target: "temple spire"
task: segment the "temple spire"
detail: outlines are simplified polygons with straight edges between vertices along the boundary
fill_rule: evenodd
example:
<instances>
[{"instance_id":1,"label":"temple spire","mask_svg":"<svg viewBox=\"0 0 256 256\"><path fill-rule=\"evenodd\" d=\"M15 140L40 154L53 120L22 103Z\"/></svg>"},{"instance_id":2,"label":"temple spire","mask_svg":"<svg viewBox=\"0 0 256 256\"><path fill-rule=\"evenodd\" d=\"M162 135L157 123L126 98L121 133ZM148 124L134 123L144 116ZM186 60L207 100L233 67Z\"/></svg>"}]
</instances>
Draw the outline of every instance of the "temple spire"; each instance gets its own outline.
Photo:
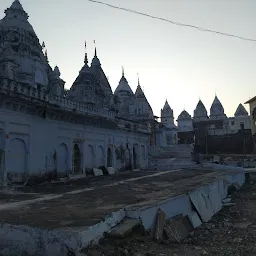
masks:
<instances>
[{"instance_id":1,"label":"temple spire","mask_svg":"<svg viewBox=\"0 0 256 256\"><path fill-rule=\"evenodd\" d=\"M84 62L87 66L88 63L88 60L86 48L86 40L85 42L85 57Z\"/></svg>"}]
</instances>

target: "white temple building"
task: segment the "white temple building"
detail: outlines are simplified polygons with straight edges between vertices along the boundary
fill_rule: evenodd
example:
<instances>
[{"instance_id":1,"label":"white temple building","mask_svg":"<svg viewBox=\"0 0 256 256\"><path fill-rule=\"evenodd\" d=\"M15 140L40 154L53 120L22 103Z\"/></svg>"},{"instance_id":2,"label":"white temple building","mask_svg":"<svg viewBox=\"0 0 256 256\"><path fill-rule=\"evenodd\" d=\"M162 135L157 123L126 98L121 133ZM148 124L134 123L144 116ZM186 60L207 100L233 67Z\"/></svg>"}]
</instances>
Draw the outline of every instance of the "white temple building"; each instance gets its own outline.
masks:
<instances>
[{"instance_id":1,"label":"white temple building","mask_svg":"<svg viewBox=\"0 0 256 256\"><path fill-rule=\"evenodd\" d=\"M186 132L190 132L194 130L196 125L205 124L208 126L208 131L209 135L219 135L232 134L237 133L240 129L251 130L251 122L250 117L244 106L240 103L236 110L233 117L227 117L224 110L223 105L216 95L210 108L210 114L208 115L207 111L203 103L200 99L194 111L193 118L187 111L183 110L179 116L177 120L179 133Z\"/></svg>"},{"instance_id":2,"label":"white temple building","mask_svg":"<svg viewBox=\"0 0 256 256\"><path fill-rule=\"evenodd\" d=\"M162 120L164 124L156 122L152 109L142 89L139 80L135 93L131 90L123 69L119 83L113 93L108 80L103 70L96 50L90 66L86 51L83 65L70 89L65 89L65 82L61 78L59 67L52 68L49 63L45 44L40 42L33 28L28 20L28 15L24 10L19 0L15 0L5 12L5 16L0 22L0 119L0 175L2 180L9 181L24 181L31 176L66 176L70 174L88 174L96 167L112 167L120 169L148 168L148 151L150 147L175 144L176 140L177 128L174 124L173 112L167 102L162 111Z\"/></svg>"}]
</instances>

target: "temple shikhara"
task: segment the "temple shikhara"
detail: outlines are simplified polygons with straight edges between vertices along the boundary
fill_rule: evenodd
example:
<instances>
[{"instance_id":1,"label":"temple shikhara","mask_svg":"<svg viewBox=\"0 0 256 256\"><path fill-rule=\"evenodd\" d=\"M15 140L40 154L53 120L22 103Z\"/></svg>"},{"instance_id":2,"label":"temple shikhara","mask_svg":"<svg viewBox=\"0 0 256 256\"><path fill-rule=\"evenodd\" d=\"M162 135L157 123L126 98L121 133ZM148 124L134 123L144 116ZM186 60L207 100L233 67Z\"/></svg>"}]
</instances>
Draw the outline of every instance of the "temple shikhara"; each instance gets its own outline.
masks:
<instances>
[{"instance_id":1,"label":"temple shikhara","mask_svg":"<svg viewBox=\"0 0 256 256\"><path fill-rule=\"evenodd\" d=\"M15 0L9 8L5 10L5 16L0 22L0 132L0 173L2 180L13 182L22 182L31 176L41 176L48 174L58 177L79 174L87 174L92 172L93 168L112 167L116 169L149 169L151 157L159 152L167 152L169 147L178 152L179 144L191 144L196 141L205 151L205 144L210 149L210 141L214 139L221 141L239 136L239 130L251 131L250 117L241 103L235 113L234 117L229 118L224 114L224 109L217 96L214 100L208 117L207 111L201 100L197 104L193 118L184 110L178 117L176 126L173 111L167 100L161 111L160 120L155 116L138 79L137 90L133 92L125 76L125 71L120 69L120 81L114 92L101 66L101 62L96 50L93 58L90 64L85 50L84 62L78 75L71 87L67 90L61 76L59 68L50 66L44 44L40 42L19 0ZM188 145L184 150L190 150Z\"/></svg>"}]
</instances>

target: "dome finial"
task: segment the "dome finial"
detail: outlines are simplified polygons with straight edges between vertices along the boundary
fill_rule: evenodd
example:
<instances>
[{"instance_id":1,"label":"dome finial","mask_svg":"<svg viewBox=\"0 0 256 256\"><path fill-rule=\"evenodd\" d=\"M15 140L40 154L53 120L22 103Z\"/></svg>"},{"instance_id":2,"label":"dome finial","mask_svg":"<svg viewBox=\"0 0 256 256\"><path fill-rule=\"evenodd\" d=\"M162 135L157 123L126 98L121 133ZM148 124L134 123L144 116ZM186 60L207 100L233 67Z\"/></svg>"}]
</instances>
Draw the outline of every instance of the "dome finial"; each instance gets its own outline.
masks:
<instances>
[{"instance_id":1,"label":"dome finial","mask_svg":"<svg viewBox=\"0 0 256 256\"><path fill-rule=\"evenodd\" d=\"M94 39L93 43L94 41L95 51L94 57L97 57L97 52L96 45L96 41Z\"/></svg>"},{"instance_id":2,"label":"dome finial","mask_svg":"<svg viewBox=\"0 0 256 256\"><path fill-rule=\"evenodd\" d=\"M46 48L45 53L44 55L45 57L48 64L48 53Z\"/></svg>"},{"instance_id":3,"label":"dome finial","mask_svg":"<svg viewBox=\"0 0 256 256\"><path fill-rule=\"evenodd\" d=\"M138 86L140 86L139 73L137 73L138 81Z\"/></svg>"},{"instance_id":4,"label":"dome finial","mask_svg":"<svg viewBox=\"0 0 256 256\"><path fill-rule=\"evenodd\" d=\"M122 65L122 77L124 77L124 67Z\"/></svg>"},{"instance_id":5,"label":"dome finial","mask_svg":"<svg viewBox=\"0 0 256 256\"><path fill-rule=\"evenodd\" d=\"M86 48L86 40L85 42L85 57L84 62L87 66L88 63L88 60Z\"/></svg>"}]
</instances>

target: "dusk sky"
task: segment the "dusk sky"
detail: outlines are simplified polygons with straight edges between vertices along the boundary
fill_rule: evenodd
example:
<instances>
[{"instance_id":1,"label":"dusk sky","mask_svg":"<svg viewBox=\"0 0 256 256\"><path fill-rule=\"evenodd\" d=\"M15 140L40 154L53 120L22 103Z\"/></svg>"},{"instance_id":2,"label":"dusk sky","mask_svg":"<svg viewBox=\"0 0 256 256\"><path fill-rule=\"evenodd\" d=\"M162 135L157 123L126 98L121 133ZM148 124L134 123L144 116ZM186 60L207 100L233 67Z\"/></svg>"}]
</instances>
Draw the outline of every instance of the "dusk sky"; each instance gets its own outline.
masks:
<instances>
[{"instance_id":1,"label":"dusk sky","mask_svg":"<svg viewBox=\"0 0 256 256\"><path fill-rule=\"evenodd\" d=\"M166 99L174 110L175 120L184 107L192 115L197 103L200 97L208 111L216 93L223 105L226 113L229 117L233 115L239 103L243 103L256 94L256 43L177 26L164 22L114 9L84 0L20 0L24 10L30 15L29 19L40 41L44 41L48 52L49 61L52 67L59 65L62 79L66 81L66 88L70 88L83 64L84 56L84 42L87 41L87 50L90 63L94 53L94 40L96 41L98 56L114 92L121 77L121 67L124 66L125 75L132 89L135 90L137 85L137 73L139 73L141 85L144 89L145 94L153 109L155 114L159 116ZM135 10L175 21L194 25L250 38L256 39L256 18L255 14L256 6L256 0L216 0L128 0L101 0L107 3ZM4 15L4 10L12 4L12 0L0 0L1 19Z\"/></svg>"}]
</instances>

